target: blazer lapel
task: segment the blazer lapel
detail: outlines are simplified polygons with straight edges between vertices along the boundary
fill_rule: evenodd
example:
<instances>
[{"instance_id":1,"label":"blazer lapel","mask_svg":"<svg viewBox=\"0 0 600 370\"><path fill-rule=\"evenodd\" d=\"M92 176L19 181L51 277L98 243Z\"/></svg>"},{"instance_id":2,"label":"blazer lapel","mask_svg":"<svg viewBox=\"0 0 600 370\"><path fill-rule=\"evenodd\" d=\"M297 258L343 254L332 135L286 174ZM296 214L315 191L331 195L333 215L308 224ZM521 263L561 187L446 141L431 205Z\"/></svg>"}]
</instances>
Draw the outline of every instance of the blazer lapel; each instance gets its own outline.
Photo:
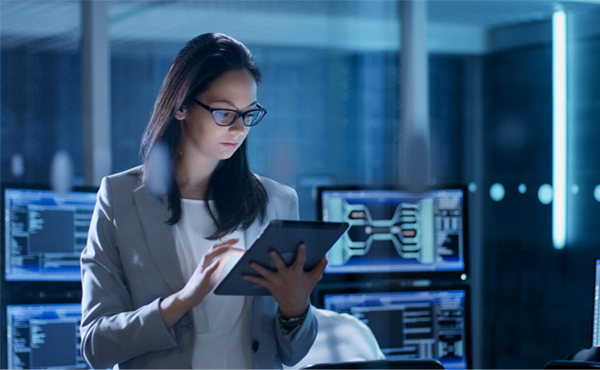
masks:
<instances>
[{"instance_id":1,"label":"blazer lapel","mask_svg":"<svg viewBox=\"0 0 600 370\"><path fill-rule=\"evenodd\" d=\"M151 254L161 274L171 289L175 292L183 288L185 284L177 255L174 237L171 225L165 222L170 218L170 213L165 203L154 198L146 191L144 185L134 190L134 196L140 219L141 219L148 244Z\"/></svg>"}]
</instances>

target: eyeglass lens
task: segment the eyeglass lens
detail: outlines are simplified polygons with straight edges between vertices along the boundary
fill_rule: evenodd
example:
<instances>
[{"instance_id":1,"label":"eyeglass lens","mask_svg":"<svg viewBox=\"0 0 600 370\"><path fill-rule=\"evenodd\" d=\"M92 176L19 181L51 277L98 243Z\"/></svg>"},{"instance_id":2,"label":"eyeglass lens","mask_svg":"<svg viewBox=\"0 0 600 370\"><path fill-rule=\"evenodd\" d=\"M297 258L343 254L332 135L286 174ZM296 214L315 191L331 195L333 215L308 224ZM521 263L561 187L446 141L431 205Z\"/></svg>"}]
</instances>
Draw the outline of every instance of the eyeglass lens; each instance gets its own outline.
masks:
<instances>
[{"instance_id":1,"label":"eyeglass lens","mask_svg":"<svg viewBox=\"0 0 600 370\"><path fill-rule=\"evenodd\" d=\"M214 120L218 125L227 126L231 125L240 116L242 116L243 124L246 126L252 126L257 124L261 120L265 113L263 110L253 110L242 113L238 113L234 111L228 110L215 110L212 112Z\"/></svg>"}]
</instances>

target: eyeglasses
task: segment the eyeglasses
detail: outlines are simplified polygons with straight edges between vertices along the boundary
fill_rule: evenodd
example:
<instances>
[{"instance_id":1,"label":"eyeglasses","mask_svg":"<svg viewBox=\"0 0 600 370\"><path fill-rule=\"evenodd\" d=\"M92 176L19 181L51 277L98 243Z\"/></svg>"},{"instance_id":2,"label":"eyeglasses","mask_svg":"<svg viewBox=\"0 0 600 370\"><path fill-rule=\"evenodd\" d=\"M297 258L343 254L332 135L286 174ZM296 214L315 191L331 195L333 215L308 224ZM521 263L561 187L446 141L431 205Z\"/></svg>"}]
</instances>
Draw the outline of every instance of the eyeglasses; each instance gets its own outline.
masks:
<instances>
[{"instance_id":1,"label":"eyeglasses","mask_svg":"<svg viewBox=\"0 0 600 370\"><path fill-rule=\"evenodd\" d=\"M249 127L258 124L266 114L267 110L259 104L256 104L257 108L243 112L240 112L236 110L226 109L214 109L202 103L194 98L194 102L201 106L212 114L215 123L220 126L231 126L240 117L242 117L242 121L244 125Z\"/></svg>"}]
</instances>

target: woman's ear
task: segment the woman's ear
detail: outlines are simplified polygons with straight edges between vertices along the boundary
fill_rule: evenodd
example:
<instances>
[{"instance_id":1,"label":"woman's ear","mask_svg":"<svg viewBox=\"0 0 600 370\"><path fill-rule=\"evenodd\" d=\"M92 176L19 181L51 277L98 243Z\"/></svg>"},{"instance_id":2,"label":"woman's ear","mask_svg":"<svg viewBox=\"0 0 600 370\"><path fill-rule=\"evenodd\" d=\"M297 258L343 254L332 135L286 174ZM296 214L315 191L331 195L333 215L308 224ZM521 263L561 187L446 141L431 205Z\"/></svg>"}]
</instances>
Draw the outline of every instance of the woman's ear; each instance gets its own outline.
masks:
<instances>
[{"instance_id":1,"label":"woman's ear","mask_svg":"<svg viewBox=\"0 0 600 370\"><path fill-rule=\"evenodd\" d=\"M186 111L188 111L184 108L180 108L175 112L174 117L178 120L184 120L186 115Z\"/></svg>"}]
</instances>

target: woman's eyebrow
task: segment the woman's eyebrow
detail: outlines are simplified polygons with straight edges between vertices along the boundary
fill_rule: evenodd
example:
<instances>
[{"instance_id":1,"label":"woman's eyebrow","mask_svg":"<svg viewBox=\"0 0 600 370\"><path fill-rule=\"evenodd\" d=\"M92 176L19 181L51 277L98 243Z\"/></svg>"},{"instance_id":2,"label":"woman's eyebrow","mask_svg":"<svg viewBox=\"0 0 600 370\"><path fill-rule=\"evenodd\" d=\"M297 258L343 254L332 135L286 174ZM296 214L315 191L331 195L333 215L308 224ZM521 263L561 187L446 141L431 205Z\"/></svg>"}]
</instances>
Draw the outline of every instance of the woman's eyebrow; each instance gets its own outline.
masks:
<instances>
[{"instance_id":1,"label":"woman's eyebrow","mask_svg":"<svg viewBox=\"0 0 600 370\"><path fill-rule=\"evenodd\" d=\"M238 109L234 103L228 100L224 99L222 100L215 100L215 103L224 103L231 106L232 107L236 109ZM247 108L257 104L257 101L255 101L251 103L245 108Z\"/></svg>"}]
</instances>

